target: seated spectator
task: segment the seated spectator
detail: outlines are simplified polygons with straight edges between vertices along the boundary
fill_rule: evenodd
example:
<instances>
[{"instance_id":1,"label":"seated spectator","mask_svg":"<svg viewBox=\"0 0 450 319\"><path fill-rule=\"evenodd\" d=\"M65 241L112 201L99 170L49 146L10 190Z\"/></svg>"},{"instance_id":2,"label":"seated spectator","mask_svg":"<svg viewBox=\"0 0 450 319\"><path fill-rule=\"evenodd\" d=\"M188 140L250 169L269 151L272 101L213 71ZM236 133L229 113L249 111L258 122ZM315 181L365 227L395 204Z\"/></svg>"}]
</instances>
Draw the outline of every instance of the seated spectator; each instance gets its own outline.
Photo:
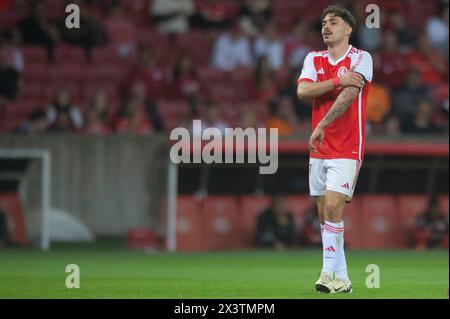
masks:
<instances>
[{"instance_id":1,"label":"seated spectator","mask_svg":"<svg viewBox=\"0 0 450 319\"><path fill-rule=\"evenodd\" d=\"M305 215L304 219L303 236L304 244L307 246L321 246L322 244L321 229L321 225L318 216L317 207L315 202Z\"/></svg>"},{"instance_id":2,"label":"seated spectator","mask_svg":"<svg viewBox=\"0 0 450 319\"><path fill-rule=\"evenodd\" d=\"M270 20L272 15L272 9L271 11L270 1L266 0L245 0L242 4L239 10L239 22L243 30L247 35L251 36L255 36L261 32L265 29L266 25Z\"/></svg>"},{"instance_id":3,"label":"seated spectator","mask_svg":"<svg viewBox=\"0 0 450 319\"><path fill-rule=\"evenodd\" d=\"M148 134L152 132L152 127L145 110L145 105L142 101L137 98L129 98L119 116L115 124L115 129L117 133L124 133L134 135L141 135Z\"/></svg>"},{"instance_id":4,"label":"seated spectator","mask_svg":"<svg viewBox=\"0 0 450 319\"><path fill-rule=\"evenodd\" d=\"M223 3L223 1L219 0L199 0L196 4L196 12L191 18L191 27L198 28L206 30L223 29L228 28L233 18L227 7Z\"/></svg>"},{"instance_id":5,"label":"seated spectator","mask_svg":"<svg viewBox=\"0 0 450 319\"><path fill-rule=\"evenodd\" d=\"M91 135L106 135L110 133L109 122L109 118L108 114L109 104L108 97L105 91L99 89L95 94L90 104L85 113L85 125L82 132Z\"/></svg>"},{"instance_id":6,"label":"seated spectator","mask_svg":"<svg viewBox=\"0 0 450 319\"><path fill-rule=\"evenodd\" d=\"M131 69L126 77L124 85L125 95L130 95L132 90L138 85L144 88L146 96L153 99L164 97L168 80L168 76L165 71L155 63L151 49L149 47L145 46L139 49L139 54L137 64L131 67Z\"/></svg>"},{"instance_id":7,"label":"seated spectator","mask_svg":"<svg viewBox=\"0 0 450 319\"><path fill-rule=\"evenodd\" d=\"M105 22L105 25L110 42L115 48L119 56L125 59L129 58L136 50L136 39L138 31L135 25L131 19L124 14L123 6L120 1L114 1L110 8L108 8L109 14Z\"/></svg>"},{"instance_id":8,"label":"seated spectator","mask_svg":"<svg viewBox=\"0 0 450 319\"><path fill-rule=\"evenodd\" d=\"M433 106L430 100L421 100L417 106L417 110L415 111L414 115L407 118L403 121L401 128L404 133L424 135L425 134L435 134L442 133L442 129L436 126L432 121Z\"/></svg>"},{"instance_id":9,"label":"seated spectator","mask_svg":"<svg viewBox=\"0 0 450 319\"><path fill-rule=\"evenodd\" d=\"M395 34L398 40L400 50L403 52L409 51L414 45L414 37L411 26L408 24L404 14L399 10L395 10L397 11L393 11L389 17L389 26Z\"/></svg>"},{"instance_id":10,"label":"seated spectator","mask_svg":"<svg viewBox=\"0 0 450 319\"><path fill-rule=\"evenodd\" d=\"M273 24L267 24L266 28L264 33L256 38L255 43L255 54L257 59L261 57L266 57L270 65L273 70L277 70L281 69L284 65L284 47L283 42L279 36Z\"/></svg>"},{"instance_id":11,"label":"seated spectator","mask_svg":"<svg viewBox=\"0 0 450 319\"><path fill-rule=\"evenodd\" d=\"M411 67L416 69L420 72L423 84L429 86L438 84L449 78L448 77L448 62L442 54L441 52L432 48L425 34L422 33L417 37L415 50L409 53L407 57L408 62Z\"/></svg>"},{"instance_id":12,"label":"seated spectator","mask_svg":"<svg viewBox=\"0 0 450 319\"><path fill-rule=\"evenodd\" d=\"M80 129L83 127L84 123L82 114L78 108L72 104L70 93L68 89L63 87L56 92L54 100L52 104L48 107L47 114L48 121L50 126L53 126L58 120L62 122L55 126L52 130L59 127L66 128L66 121L65 117L67 114L68 118L69 125L73 129Z\"/></svg>"},{"instance_id":13,"label":"seated spectator","mask_svg":"<svg viewBox=\"0 0 450 319\"><path fill-rule=\"evenodd\" d=\"M284 40L284 50L285 58L290 68L298 68L302 65L304 60L306 56L312 49L308 42L310 32L310 28L306 23L298 22L294 27L291 33L288 34Z\"/></svg>"},{"instance_id":14,"label":"seated spectator","mask_svg":"<svg viewBox=\"0 0 450 319\"><path fill-rule=\"evenodd\" d=\"M205 107L205 117L202 121L202 134L205 129L210 128L215 128L219 129L222 134L225 134L225 129L229 126L227 122L222 118L221 118L218 106L213 102L209 101L207 101ZM201 137L196 134L201 132L193 132L195 137Z\"/></svg>"},{"instance_id":15,"label":"seated spectator","mask_svg":"<svg viewBox=\"0 0 450 319\"><path fill-rule=\"evenodd\" d=\"M18 27L21 34L22 41L26 44L40 46L46 48L50 59L53 60L53 55L55 43L59 40L59 35L57 29L49 20L46 15L45 6L43 1L33 1L30 10L30 14L20 21Z\"/></svg>"},{"instance_id":16,"label":"seated spectator","mask_svg":"<svg viewBox=\"0 0 450 319\"><path fill-rule=\"evenodd\" d=\"M449 231L448 220L440 211L438 200L433 196L429 201L427 210L416 218L413 229L412 229L414 245L417 250L423 250L430 248L442 247L448 249Z\"/></svg>"},{"instance_id":17,"label":"seated spectator","mask_svg":"<svg viewBox=\"0 0 450 319\"><path fill-rule=\"evenodd\" d=\"M193 15L195 11L194 0L153 0L151 8L151 14L156 25L159 31L168 34L175 34L184 33L189 30L189 17Z\"/></svg>"},{"instance_id":18,"label":"seated spectator","mask_svg":"<svg viewBox=\"0 0 450 319\"><path fill-rule=\"evenodd\" d=\"M249 67L253 65L250 41L248 37L243 34L237 24L234 24L232 28L227 32L221 34L216 40L213 51L212 61L212 65L217 68L227 71L233 70L239 67Z\"/></svg>"},{"instance_id":19,"label":"seated spectator","mask_svg":"<svg viewBox=\"0 0 450 319\"><path fill-rule=\"evenodd\" d=\"M259 106L255 105L248 105L250 106L243 108L241 116L239 126L240 127L244 129L249 128L254 128L256 129L263 126L259 124L256 115L256 111L255 109Z\"/></svg>"},{"instance_id":20,"label":"seated spectator","mask_svg":"<svg viewBox=\"0 0 450 319\"><path fill-rule=\"evenodd\" d=\"M390 116L385 119L384 124L384 134L389 137L393 139L393 138L397 138L401 135L400 122L398 118L394 116Z\"/></svg>"},{"instance_id":21,"label":"seated spectator","mask_svg":"<svg viewBox=\"0 0 450 319\"><path fill-rule=\"evenodd\" d=\"M57 134L66 133L73 133L77 131L77 129L74 124L71 118L71 115L68 109L58 109L55 114L55 118L51 125L49 126L48 131L50 133L59 133Z\"/></svg>"},{"instance_id":22,"label":"seated spectator","mask_svg":"<svg viewBox=\"0 0 450 319\"><path fill-rule=\"evenodd\" d=\"M170 91L172 96L177 96L181 98L197 98L199 93L200 88L200 84L193 61L190 55L186 54L182 54L178 62L175 67L173 74L173 81L176 89Z\"/></svg>"},{"instance_id":23,"label":"seated spectator","mask_svg":"<svg viewBox=\"0 0 450 319\"><path fill-rule=\"evenodd\" d=\"M271 115L269 119L266 124L266 128L277 128L279 136L286 136L291 135L297 132L298 126L297 120L293 110L292 100L287 97L281 97L278 103L273 103L271 106Z\"/></svg>"},{"instance_id":24,"label":"seated spectator","mask_svg":"<svg viewBox=\"0 0 450 319\"><path fill-rule=\"evenodd\" d=\"M278 94L278 87L275 81L274 77L274 73L266 57L260 57L258 60L257 65L255 70L254 81L250 83L248 89L250 97L256 102L260 104L266 105L270 101L276 98Z\"/></svg>"},{"instance_id":25,"label":"seated spectator","mask_svg":"<svg viewBox=\"0 0 450 319\"><path fill-rule=\"evenodd\" d=\"M19 35L15 30L3 30L0 35L0 42L3 42L7 48L8 64L14 68L18 73L23 73L25 67L25 63L22 51L18 45L19 39L18 41Z\"/></svg>"},{"instance_id":26,"label":"seated spectator","mask_svg":"<svg viewBox=\"0 0 450 319\"><path fill-rule=\"evenodd\" d=\"M90 10L85 6L83 0L70 0L69 2L78 5L80 9L80 28L66 28L66 18L64 15L59 22L59 31L61 38L65 43L83 48L88 56L93 48L107 44L108 40L106 32L101 22L96 17L92 15Z\"/></svg>"},{"instance_id":27,"label":"seated spectator","mask_svg":"<svg viewBox=\"0 0 450 319\"><path fill-rule=\"evenodd\" d=\"M34 110L29 116L27 121L19 125L20 126L16 129L16 133L23 134L39 134L46 133L48 129L48 121L46 112L42 110Z\"/></svg>"},{"instance_id":28,"label":"seated spectator","mask_svg":"<svg viewBox=\"0 0 450 319\"><path fill-rule=\"evenodd\" d=\"M393 113L400 118L405 118L403 117L409 116L415 111L415 107L420 101L429 98L429 91L427 87L422 84L421 74L417 70L413 69L407 73L405 82L393 95L393 105L394 103Z\"/></svg>"},{"instance_id":29,"label":"seated spectator","mask_svg":"<svg viewBox=\"0 0 450 319\"><path fill-rule=\"evenodd\" d=\"M278 250L283 250L293 245L295 238L295 228L293 216L287 209L283 198L279 196L275 196L270 206L266 209L258 216L256 228L256 244L261 247L274 248Z\"/></svg>"},{"instance_id":30,"label":"seated spectator","mask_svg":"<svg viewBox=\"0 0 450 319\"><path fill-rule=\"evenodd\" d=\"M366 112L366 118L368 122L372 125L376 126L380 125L386 116L390 113L391 109L391 102L389 94L387 88L380 84L373 82L371 86L368 94Z\"/></svg>"},{"instance_id":31,"label":"seated spectator","mask_svg":"<svg viewBox=\"0 0 450 319\"><path fill-rule=\"evenodd\" d=\"M382 42L381 49L379 53L374 54L374 69L377 79L382 79L383 84L395 90L403 84L406 71L408 66L406 62L405 55L400 51L396 34L390 31L386 31L382 36Z\"/></svg>"},{"instance_id":32,"label":"seated spectator","mask_svg":"<svg viewBox=\"0 0 450 319\"><path fill-rule=\"evenodd\" d=\"M439 8L438 15L433 16L429 18L427 22L425 27L427 36L432 47L440 50L444 53L446 49L448 55L449 30L449 7L448 2Z\"/></svg>"},{"instance_id":33,"label":"seated spectator","mask_svg":"<svg viewBox=\"0 0 450 319\"><path fill-rule=\"evenodd\" d=\"M6 105L8 101L14 100L18 97L20 90L20 75L9 63L9 51L7 45L1 42L0 43L0 108Z\"/></svg>"},{"instance_id":34,"label":"seated spectator","mask_svg":"<svg viewBox=\"0 0 450 319\"><path fill-rule=\"evenodd\" d=\"M6 213L0 209L0 250L5 249L9 243L10 239L9 240L8 226Z\"/></svg>"}]
</instances>

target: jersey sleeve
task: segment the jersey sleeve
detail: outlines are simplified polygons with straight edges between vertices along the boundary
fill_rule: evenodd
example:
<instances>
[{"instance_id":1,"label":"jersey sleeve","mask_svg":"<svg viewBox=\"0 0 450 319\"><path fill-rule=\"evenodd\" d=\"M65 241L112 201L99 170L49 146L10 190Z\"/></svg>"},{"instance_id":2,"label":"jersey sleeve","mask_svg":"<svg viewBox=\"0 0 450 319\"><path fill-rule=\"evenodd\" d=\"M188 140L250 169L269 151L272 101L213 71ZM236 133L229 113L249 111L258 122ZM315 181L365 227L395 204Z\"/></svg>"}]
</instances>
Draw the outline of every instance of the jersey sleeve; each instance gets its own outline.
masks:
<instances>
[{"instance_id":1,"label":"jersey sleeve","mask_svg":"<svg viewBox=\"0 0 450 319\"><path fill-rule=\"evenodd\" d=\"M353 69L356 72L361 74L364 78L366 82L372 82L373 72L373 61L371 56L368 52L364 51L358 56L358 58Z\"/></svg>"},{"instance_id":2,"label":"jersey sleeve","mask_svg":"<svg viewBox=\"0 0 450 319\"><path fill-rule=\"evenodd\" d=\"M316 82L317 80L317 72L315 68L313 59L314 55L314 52L310 52L305 58L304 61L303 66L300 77L298 78L297 83L299 83L303 81L309 81Z\"/></svg>"}]
</instances>

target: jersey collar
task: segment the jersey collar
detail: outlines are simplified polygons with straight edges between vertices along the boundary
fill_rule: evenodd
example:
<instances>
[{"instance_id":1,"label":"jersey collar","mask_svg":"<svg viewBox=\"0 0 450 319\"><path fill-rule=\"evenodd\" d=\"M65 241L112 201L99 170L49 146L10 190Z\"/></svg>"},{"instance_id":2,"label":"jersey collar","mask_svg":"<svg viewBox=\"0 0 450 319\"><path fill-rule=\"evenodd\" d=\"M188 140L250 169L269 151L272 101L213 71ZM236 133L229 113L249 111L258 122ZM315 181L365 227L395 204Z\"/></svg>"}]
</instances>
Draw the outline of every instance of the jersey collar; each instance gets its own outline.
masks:
<instances>
[{"instance_id":1,"label":"jersey collar","mask_svg":"<svg viewBox=\"0 0 450 319\"><path fill-rule=\"evenodd\" d=\"M332 65L336 65L341 62L341 61L345 59L345 58L348 54L352 48L352 44L351 46L350 44L347 50L342 57L341 57L335 61L332 60L327 50L328 62Z\"/></svg>"}]
</instances>

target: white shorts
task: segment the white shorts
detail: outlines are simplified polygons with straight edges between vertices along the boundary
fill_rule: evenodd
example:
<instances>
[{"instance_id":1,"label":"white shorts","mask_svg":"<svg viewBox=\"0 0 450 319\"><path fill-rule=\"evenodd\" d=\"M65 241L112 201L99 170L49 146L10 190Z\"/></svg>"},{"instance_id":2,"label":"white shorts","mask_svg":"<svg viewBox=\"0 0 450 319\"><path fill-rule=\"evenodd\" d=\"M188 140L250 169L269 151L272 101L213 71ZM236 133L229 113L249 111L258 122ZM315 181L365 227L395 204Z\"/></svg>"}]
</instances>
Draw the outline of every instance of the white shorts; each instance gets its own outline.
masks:
<instances>
[{"instance_id":1,"label":"white shorts","mask_svg":"<svg viewBox=\"0 0 450 319\"><path fill-rule=\"evenodd\" d=\"M310 196L324 196L327 190L342 193L347 195L347 201L350 202L352 198L362 161L350 159L324 159L310 158L309 167L309 178Z\"/></svg>"}]
</instances>

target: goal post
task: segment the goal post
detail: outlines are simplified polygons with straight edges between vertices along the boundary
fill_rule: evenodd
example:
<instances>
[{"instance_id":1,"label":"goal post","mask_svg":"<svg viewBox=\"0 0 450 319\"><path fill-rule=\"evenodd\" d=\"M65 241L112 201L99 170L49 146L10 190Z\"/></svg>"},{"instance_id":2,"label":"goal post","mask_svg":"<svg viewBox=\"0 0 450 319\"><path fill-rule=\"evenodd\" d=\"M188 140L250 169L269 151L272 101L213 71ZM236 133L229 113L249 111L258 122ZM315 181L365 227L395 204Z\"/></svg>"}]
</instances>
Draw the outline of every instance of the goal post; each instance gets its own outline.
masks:
<instances>
[{"instance_id":1,"label":"goal post","mask_svg":"<svg viewBox=\"0 0 450 319\"><path fill-rule=\"evenodd\" d=\"M14 180L18 182L18 186L17 191L22 203L27 233L28 237L34 245L45 251L50 250L50 207L51 185L51 156L49 150L33 149L10 149L0 148L0 162L4 163L0 169L0 180ZM27 162L24 168L19 168L13 164L24 160Z\"/></svg>"}]
</instances>

